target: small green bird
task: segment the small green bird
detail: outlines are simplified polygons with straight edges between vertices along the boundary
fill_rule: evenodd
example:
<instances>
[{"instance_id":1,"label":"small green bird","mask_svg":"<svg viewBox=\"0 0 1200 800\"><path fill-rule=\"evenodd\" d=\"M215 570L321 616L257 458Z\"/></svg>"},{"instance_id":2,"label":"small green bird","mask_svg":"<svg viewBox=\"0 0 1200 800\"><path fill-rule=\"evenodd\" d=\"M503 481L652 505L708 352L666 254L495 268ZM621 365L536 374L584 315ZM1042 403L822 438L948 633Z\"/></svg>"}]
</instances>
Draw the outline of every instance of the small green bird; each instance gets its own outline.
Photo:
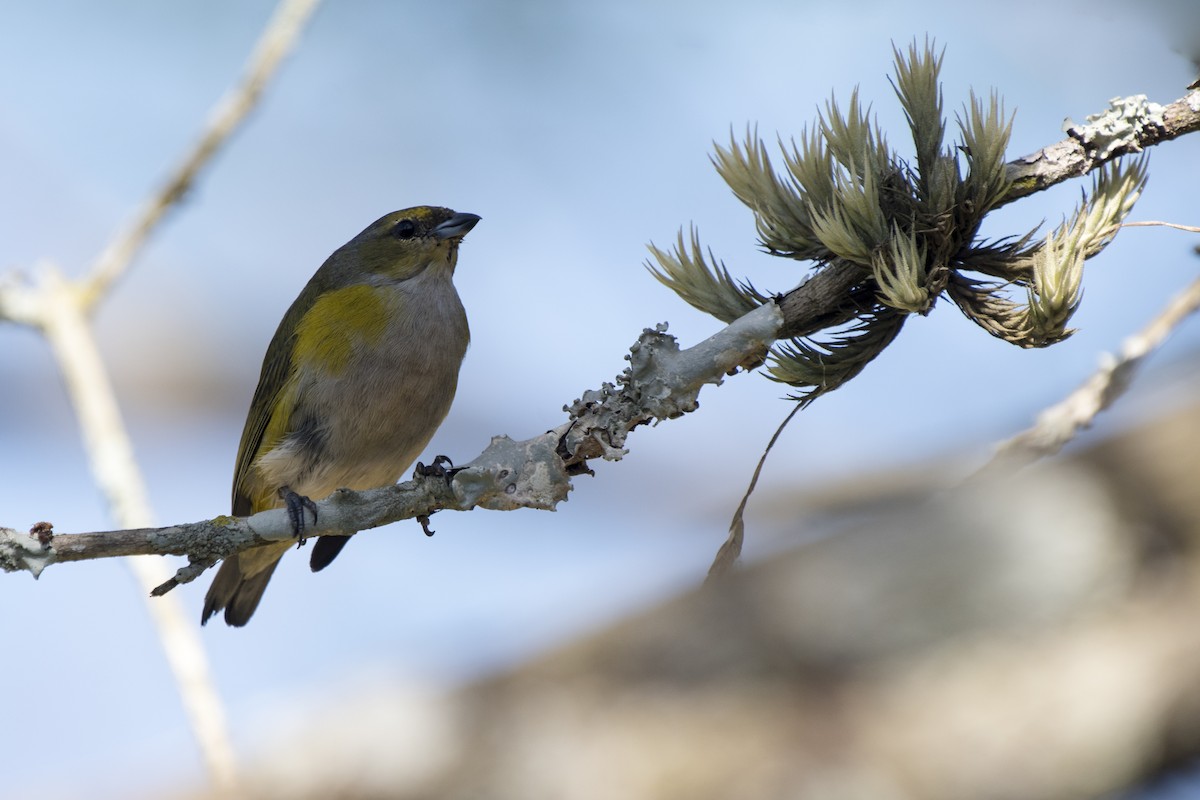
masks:
<instances>
[{"instance_id":1,"label":"small green bird","mask_svg":"<svg viewBox=\"0 0 1200 800\"><path fill-rule=\"evenodd\" d=\"M444 208L422 206L386 214L332 254L319 268L286 313L268 347L238 450L232 495L232 513L238 517L286 505L298 537L303 531L305 510L315 513L314 502L340 488L369 489L394 483L422 451L449 411L470 337L466 315L452 281L459 244L481 217ZM280 558L291 546L284 541L251 548L224 560L205 598L201 624L223 609L228 625L244 626L253 614ZM317 539L310 564L315 572L330 563L349 539L334 535Z\"/></svg>"}]
</instances>

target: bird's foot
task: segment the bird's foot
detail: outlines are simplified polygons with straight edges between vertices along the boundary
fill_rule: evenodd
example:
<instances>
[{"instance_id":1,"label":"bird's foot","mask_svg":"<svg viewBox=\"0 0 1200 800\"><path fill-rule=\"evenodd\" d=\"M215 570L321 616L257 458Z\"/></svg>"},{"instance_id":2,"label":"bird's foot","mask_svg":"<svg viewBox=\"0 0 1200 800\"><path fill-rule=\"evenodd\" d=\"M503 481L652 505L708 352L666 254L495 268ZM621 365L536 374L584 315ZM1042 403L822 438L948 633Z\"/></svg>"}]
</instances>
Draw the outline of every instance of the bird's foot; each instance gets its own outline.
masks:
<instances>
[{"instance_id":1,"label":"bird's foot","mask_svg":"<svg viewBox=\"0 0 1200 800\"><path fill-rule=\"evenodd\" d=\"M414 477L442 477L448 486L451 482L454 475L463 468L453 468L453 463L450 458L444 455L437 455L428 467L421 462L417 462L414 471ZM435 532L430 528L430 515L418 515L416 518L420 524L426 536L433 536Z\"/></svg>"},{"instance_id":2,"label":"bird's foot","mask_svg":"<svg viewBox=\"0 0 1200 800\"><path fill-rule=\"evenodd\" d=\"M293 529L293 535L298 539L298 547L306 544L306 539L303 535L306 526L305 515L306 510L312 514L313 524L316 524L318 513L316 503L309 498L293 491L288 487L282 487L279 491L279 495L284 501L286 510Z\"/></svg>"},{"instance_id":3,"label":"bird's foot","mask_svg":"<svg viewBox=\"0 0 1200 800\"><path fill-rule=\"evenodd\" d=\"M417 462L414 471L414 476L425 477L443 477L446 481L448 485L453 477L462 468L454 468L453 463L449 457L442 455L437 455L428 467L421 462Z\"/></svg>"}]
</instances>

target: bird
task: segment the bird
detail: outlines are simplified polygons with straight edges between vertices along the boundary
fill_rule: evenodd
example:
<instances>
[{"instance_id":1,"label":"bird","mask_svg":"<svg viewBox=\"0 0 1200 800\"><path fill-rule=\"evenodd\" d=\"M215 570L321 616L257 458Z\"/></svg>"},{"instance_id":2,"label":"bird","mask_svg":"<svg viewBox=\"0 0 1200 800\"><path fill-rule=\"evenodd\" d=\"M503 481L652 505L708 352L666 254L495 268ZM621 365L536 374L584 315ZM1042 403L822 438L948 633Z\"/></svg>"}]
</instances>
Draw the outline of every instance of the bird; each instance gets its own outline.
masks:
<instances>
[{"instance_id":1,"label":"bird","mask_svg":"<svg viewBox=\"0 0 1200 800\"><path fill-rule=\"evenodd\" d=\"M232 514L241 518L267 509L285 507L301 543L306 513L317 515L315 501L341 488L360 490L394 484L430 441L450 409L470 337L466 314L453 282L460 243L482 218L440 207L418 206L386 214L330 255L311 278L285 314L267 348L238 449L232 489ZM291 544L285 541L256 546L224 559L205 597L201 624L223 610L226 624L243 627L254 613L278 563ZM343 536L324 536L314 543L310 563L315 572L329 565L349 539Z\"/></svg>"}]
</instances>

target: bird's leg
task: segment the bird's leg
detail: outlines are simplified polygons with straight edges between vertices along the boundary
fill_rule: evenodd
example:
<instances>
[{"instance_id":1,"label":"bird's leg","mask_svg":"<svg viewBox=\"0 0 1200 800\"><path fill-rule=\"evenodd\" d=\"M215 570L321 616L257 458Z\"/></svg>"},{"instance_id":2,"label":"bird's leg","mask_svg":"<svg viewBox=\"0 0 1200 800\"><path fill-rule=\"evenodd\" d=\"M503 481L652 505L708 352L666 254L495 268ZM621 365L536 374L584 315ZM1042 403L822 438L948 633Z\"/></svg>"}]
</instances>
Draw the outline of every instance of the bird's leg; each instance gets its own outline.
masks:
<instances>
[{"instance_id":1,"label":"bird's leg","mask_svg":"<svg viewBox=\"0 0 1200 800\"><path fill-rule=\"evenodd\" d=\"M464 468L454 468L451 459L444 455L437 455L428 467L421 462L417 462L414 471L414 477L443 477L449 486L455 474ZM416 518L426 536L432 537L435 532L430 527L430 515L418 515Z\"/></svg>"},{"instance_id":2,"label":"bird's leg","mask_svg":"<svg viewBox=\"0 0 1200 800\"><path fill-rule=\"evenodd\" d=\"M317 507L314 501L293 491L287 486L279 488L278 494L284 501L288 516L292 524L293 534L298 539L298 547L306 544L306 539L303 534L306 525L304 511L310 511L315 525L317 521Z\"/></svg>"}]
</instances>

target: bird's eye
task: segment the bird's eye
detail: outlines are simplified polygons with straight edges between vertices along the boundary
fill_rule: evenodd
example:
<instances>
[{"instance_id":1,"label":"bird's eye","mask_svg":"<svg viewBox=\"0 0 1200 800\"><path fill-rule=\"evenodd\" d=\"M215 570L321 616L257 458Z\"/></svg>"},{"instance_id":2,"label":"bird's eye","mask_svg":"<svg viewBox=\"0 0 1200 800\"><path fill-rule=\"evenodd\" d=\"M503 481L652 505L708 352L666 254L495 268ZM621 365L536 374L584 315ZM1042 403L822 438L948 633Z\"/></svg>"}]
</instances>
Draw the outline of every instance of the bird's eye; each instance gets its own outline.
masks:
<instances>
[{"instance_id":1,"label":"bird's eye","mask_svg":"<svg viewBox=\"0 0 1200 800\"><path fill-rule=\"evenodd\" d=\"M416 225L411 219L402 219L393 226L392 231L392 235L398 239L410 239L416 234Z\"/></svg>"}]
</instances>

